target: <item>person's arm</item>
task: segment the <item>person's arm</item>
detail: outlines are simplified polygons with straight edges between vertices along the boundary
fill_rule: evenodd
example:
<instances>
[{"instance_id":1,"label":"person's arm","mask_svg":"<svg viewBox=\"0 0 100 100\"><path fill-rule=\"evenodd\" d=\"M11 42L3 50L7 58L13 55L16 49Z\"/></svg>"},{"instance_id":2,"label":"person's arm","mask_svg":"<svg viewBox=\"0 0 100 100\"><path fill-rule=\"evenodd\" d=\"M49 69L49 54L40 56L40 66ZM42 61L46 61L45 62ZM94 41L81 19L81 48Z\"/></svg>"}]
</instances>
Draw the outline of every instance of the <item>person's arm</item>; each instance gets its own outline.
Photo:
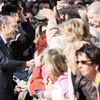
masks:
<instances>
[{"instance_id":1,"label":"person's arm","mask_svg":"<svg viewBox=\"0 0 100 100\"><path fill-rule=\"evenodd\" d=\"M21 19L21 21L26 22L27 22L27 20L24 15L23 13L24 7L23 9L22 5L20 1L18 3L19 11L18 9L18 14Z\"/></svg>"},{"instance_id":2,"label":"person's arm","mask_svg":"<svg viewBox=\"0 0 100 100\"><path fill-rule=\"evenodd\" d=\"M34 68L32 74L30 81L30 89L31 93L33 96L36 95L36 90L41 90L45 88L45 86L43 82L42 73L41 66L38 66Z\"/></svg>"},{"instance_id":3,"label":"person's arm","mask_svg":"<svg viewBox=\"0 0 100 100\"><path fill-rule=\"evenodd\" d=\"M24 13L23 15L23 10L24 8L22 6L20 0L18 4L19 7L18 14L21 20L21 23L19 27L20 27L19 33L20 32L21 34L20 35L17 40L17 41L13 43L13 48L16 44L17 45L20 47L22 48L20 49L25 49L32 43L35 38L35 30L32 26L30 22L26 21L28 20L26 19ZM24 32L22 31L26 31ZM21 32L23 32L22 34Z\"/></svg>"},{"instance_id":4,"label":"person's arm","mask_svg":"<svg viewBox=\"0 0 100 100\"><path fill-rule=\"evenodd\" d=\"M48 45L51 40L53 36L54 37L58 35L59 35L59 29L57 25L56 17L54 11L53 11L49 9L43 9L43 16L45 16L48 20L48 24L46 30L46 37Z\"/></svg>"},{"instance_id":5,"label":"person's arm","mask_svg":"<svg viewBox=\"0 0 100 100\"><path fill-rule=\"evenodd\" d=\"M5 69L12 70L10 69L15 70L17 69L15 68L19 68L22 67L20 66L25 67L25 64L27 64L23 61L21 61L11 60L6 53L6 49L4 48L3 52L1 48L0 53L0 60L1 68L0 66L1 69ZM5 50L5 51L4 52L4 50Z\"/></svg>"},{"instance_id":6,"label":"person's arm","mask_svg":"<svg viewBox=\"0 0 100 100\"><path fill-rule=\"evenodd\" d=\"M14 60L9 58L7 55L6 52L4 52L4 50L2 51L2 49L0 50L0 64L2 65L0 67L1 69L4 69L4 70L7 69L8 70L11 71L11 68L14 73L16 70L25 69L25 67L31 67L34 66L34 60L33 59L28 61L20 61L20 60ZM2 48L5 49L5 48ZM5 51L6 51L6 50Z\"/></svg>"},{"instance_id":7,"label":"person's arm","mask_svg":"<svg viewBox=\"0 0 100 100\"><path fill-rule=\"evenodd\" d=\"M48 45L49 43L53 37L60 35L59 34L59 27L58 29L56 19L51 19L53 20L49 20L48 23L46 31L46 37Z\"/></svg>"},{"instance_id":8,"label":"person's arm","mask_svg":"<svg viewBox=\"0 0 100 100\"><path fill-rule=\"evenodd\" d=\"M33 69L32 75L30 81L30 90L32 95L36 95L36 90L41 90L45 88L45 86L43 82L42 74L42 70L41 66L42 68L41 63L41 53L39 56L37 52L35 52L35 58L34 56L35 60L35 67Z\"/></svg>"}]
</instances>

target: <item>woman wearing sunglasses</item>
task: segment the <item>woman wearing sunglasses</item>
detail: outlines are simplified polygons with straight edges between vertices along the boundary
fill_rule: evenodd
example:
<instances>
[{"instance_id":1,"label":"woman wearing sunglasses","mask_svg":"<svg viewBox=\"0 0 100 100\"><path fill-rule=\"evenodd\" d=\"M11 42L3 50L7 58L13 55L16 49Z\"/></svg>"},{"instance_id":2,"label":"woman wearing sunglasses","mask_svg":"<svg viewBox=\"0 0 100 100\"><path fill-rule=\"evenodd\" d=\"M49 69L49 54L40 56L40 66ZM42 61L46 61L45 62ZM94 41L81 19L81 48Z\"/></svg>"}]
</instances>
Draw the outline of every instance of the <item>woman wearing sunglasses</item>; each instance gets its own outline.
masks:
<instances>
[{"instance_id":1,"label":"woman wearing sunglasses","mask_svg":"<svg viewBox=\"0 0 100 100\"><path fill-rule=\"evenodd\" d=\"M81 48L76 51L76 55L77 59L76 63L77 63L79 70L80 71L82 75L88 77L91 81L92 79L93 84L96 88L98 93L98 100L100 100L100 48L99 48L92 44L84 44Z\"/></svg>"}]
</instances>

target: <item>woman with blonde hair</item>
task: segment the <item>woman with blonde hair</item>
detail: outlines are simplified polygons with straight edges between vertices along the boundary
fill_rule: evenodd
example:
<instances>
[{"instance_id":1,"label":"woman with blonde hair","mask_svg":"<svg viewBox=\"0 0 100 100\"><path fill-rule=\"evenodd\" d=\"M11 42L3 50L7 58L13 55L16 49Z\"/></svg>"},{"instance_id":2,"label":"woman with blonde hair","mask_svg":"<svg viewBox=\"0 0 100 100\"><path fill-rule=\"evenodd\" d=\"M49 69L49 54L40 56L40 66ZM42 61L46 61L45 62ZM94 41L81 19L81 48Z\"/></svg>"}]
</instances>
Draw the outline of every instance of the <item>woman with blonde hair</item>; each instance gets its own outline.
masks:
<instances>
[{"instance_id":1,"label":"woman with blonde hair","mask_svg":"<svg viewBox=\"0 0 100 100\"><path fill-rule=\"evenodd\" d=\"M50 72L52 76L53 73L53 79L51 79L53 83L54 82L55 82L59 76L65 72L66 71L67 71L66 59L64 53L63 55L63 51L64 50L60 49L55 48L57 49L52 49L48 50L48 51L44 56L44 64L45 64L48 71L49 72Z\"/></svg>"},{"instance_id":2,"label":"woman with blonde hair","mask_svg":"<svg viewBox=\"0 0 100 100\"><path fill-rule=\"evenodd\" d=\"M75 54L76 50L83 46L83 44L91 42L91 36L89 32L89 29L85 23L80 19L75 19L77 18L73 19L72 19L64 23L62 30L63 28L63 36L65 36L64 41L65 39L66 45L67 45L65 51L64 49L64 54L65 54L68 61L68 64L67 62L69 70L68 71L69 75L71 75L72 79L71 79L73 83L74 87L74 93L76 94L77 100L96 100L97 98L96 94L96 90L91 81L87 78L82 76L80 73L76 63L76 58ZM69 88L71 88L70 86ZM88 87L90 88L87 88Z\"/></svg>"},{"instance_id":3,"label":"woman with blonde hair","mask_svg":"<svg viewBox=\"0 0 100 100\"><path fill-rule=\"evenodd\" d=\"M73 38L72 42L77 40L81 40L84 41L82 40L86 41L90 41L91 35L89 31L89 28L87 24L81 19L77 18L74 18L69 20L65 22L63 22L60 26L59 24L59 28L61 32L60 32L64 37L66 40L67 42L68 37L72 36Z\"/></svg>"},{"instance_id":4,"label":"woman with blonde hair","mask_svg":"<svg viewBox=\"0 0 100 100\"><path fill-rule=\"evenodd\" d=\"M63 53L63 49L53 48L55 49L48 49L41 54L39 56L35 54L35 67L34 67L30 83L31 89L30 87L32 94L32 96L38 96L39 98L39 100L52 100L50 99L55 100L66 100L64 99L72 100L67 98L69 98L69 91L68 84L69 86L68 78L67 69L66 58L64 54ZM46 73L46 74L43 78L43 74L42 76L44 70L43 69L45 69ZM44 65L44 68L43 67Z\"/></svg>"},{"instance_id":5,"label":"woman with blonde hair","mask_svg":"<svg viewBox=\"0 0 100 100\"><path fill-rule=\"evenodd\" d=\"M64 50L60 49L55 48L57 49L52 49L48 50L46 54L44 56L43 60L48 73L48 76L52 84L52 88L51 95L52 100L63 100L63 98L69 99L68 98L68 90L69 92L68 88L68 84L69 86L68 82L67 67L68 69L66 62L66 58L64 54L63 55L63 51Z\"/></svg>"},{"instance_id":6,"label":"woman with blonde hair","mask_svg":"<svg viewBox=\"0 0 100 100\"><path fill-rule=\"evenodd\" d=\"M44 78L40 77L43 75L41 75L42 73L39 65L37 66L38 63L36 65L36 68L38 68L37 72L38 74L38 76L34 75L35 76L33 81L36 81L38 85L39 86L34 85L36 86L32 89L36 88L35 89L36 92L37 90L38 94L37 93L39 100L76 100L75 97L73 99L69 99L69 88L68 88L70 83L68 82L68 78L67 67L68 69L66 62L66 58L64 54L63 53L63 49L59 49L55 48L53 49L49 49L46 51L45 52L42 56L43 56L43 63L45 67L45 68L47 71L47 76ZM38 56L39 59L35 60L37 61L35 62L40 62L40 56L39 58Z\"/></svg>"}]
</instances>

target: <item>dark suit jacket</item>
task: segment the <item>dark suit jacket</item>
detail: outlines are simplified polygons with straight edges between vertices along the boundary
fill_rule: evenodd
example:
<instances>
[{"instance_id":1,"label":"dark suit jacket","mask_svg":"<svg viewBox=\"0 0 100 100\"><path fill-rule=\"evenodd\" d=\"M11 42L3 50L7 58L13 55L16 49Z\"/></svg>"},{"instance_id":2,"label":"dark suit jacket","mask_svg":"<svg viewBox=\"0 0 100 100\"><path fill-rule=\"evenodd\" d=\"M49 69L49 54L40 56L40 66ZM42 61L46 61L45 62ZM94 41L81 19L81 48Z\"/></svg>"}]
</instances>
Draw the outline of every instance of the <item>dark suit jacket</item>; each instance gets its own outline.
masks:
<instances>
[{"instance_id":1,"label":"dark suit jacket","mask_svg":"<svg viewBox=\"0 0 100 100\"><path fill-rule=\"evenodd\" d=\"M0 36L0 98L2 98L4 100L15 100L14 97L14 90L13 92L14 89L13 82L12 78L13 80L12 76L13 78L13 73L19 70L21 70L25 68L25 66L26 62L22 61L18 61L14 60L11 59L10 53L7 47L4 43L4 42Z\"/></svg>"}]
</instances>

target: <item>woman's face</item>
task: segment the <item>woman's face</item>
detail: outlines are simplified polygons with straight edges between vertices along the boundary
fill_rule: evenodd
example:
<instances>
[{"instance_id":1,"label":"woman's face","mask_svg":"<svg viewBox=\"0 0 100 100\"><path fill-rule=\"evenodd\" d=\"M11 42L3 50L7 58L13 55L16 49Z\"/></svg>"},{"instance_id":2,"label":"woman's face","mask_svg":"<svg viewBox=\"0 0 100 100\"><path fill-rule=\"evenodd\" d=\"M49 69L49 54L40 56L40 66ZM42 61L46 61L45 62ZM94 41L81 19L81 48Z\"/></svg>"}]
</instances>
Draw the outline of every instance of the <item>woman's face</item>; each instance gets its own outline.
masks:
<instances>
[{"instance_id":1,"label":"woman's face","mask_svg":"<svg viewBox=\"0 0 100 100\"><path fill-rule=\"evenodd\" d=\"M82 52L83 53L80 53L78 54L76 63L77 63L79 70L83 76L89 76L90 77L92 73L93 72L94 72L97 65L92 62L87 56L86 54Z\"/></svg>"}]
</instances>

